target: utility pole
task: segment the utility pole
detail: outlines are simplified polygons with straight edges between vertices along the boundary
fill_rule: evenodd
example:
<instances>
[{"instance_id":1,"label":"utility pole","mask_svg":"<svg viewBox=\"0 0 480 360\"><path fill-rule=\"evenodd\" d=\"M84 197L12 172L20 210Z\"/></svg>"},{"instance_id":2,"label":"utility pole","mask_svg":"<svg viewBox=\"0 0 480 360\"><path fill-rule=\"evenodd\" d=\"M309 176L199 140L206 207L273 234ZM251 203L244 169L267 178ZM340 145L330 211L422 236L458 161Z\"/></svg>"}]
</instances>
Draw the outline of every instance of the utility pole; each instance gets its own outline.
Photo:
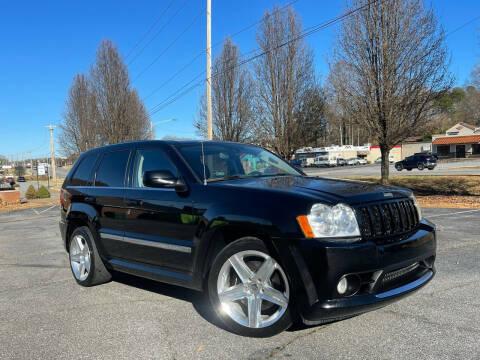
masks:
<instances>
[{"instance_id":1,"label":"utility pole","mask_svg":"<svg viewBox=\"0 0 480 360\"><path fill-rule=\"evenodd\" d=\"M54 144L53 131L55 127L55 126L51 125L45 127L50 131L50 140L51 160L51 166L52 182L55 187L56 183L56 172L55 161ZM50 173L51 172L46 176L49 177Z\"/></svg>"},{"instance_id":2,"label":"utility pole","mask_svg":"<svg viewBox=\"0 0 480 360\"><path fill-rule=\"evenodd\" d=\"M207 18L207 26L206 30L207 40L206 54L207 58L206 65L207 66L206 73L206 85L207 107L207 140L212 140L212 104L211 81L211 0L207 0L207 8L206 12Z\"/></svg>"},{"instance_id":3,"label":"utility pole","mask_svg":"<svg viewBox=\"0 0 480 360\"><path fill-rule=\"evenodd\" d=\"M30 158L30 167L32 174L33 172L33 163L32 154L32 150L27 151L29 152Z\"/></svg>"}]
</instances>

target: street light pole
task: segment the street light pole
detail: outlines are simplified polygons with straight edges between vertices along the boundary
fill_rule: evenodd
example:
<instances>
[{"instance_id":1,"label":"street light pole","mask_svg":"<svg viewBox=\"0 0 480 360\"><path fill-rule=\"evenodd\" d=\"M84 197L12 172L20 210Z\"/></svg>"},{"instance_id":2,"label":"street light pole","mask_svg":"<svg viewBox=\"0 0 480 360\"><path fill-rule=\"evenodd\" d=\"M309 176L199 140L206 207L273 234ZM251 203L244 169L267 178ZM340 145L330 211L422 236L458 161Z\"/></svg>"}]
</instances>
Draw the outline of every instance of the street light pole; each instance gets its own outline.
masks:
<instances>
[{"instance_id":1,"label":"street light pole","mask_svg":"<svg viewBox=\"0 0 480 360\"><path fill-rule=\"evenodd\" d=\"M52 181L55 187L56 183L56 174L55 161L54 144L53 131L55 127L55 126L51 125L45 127L50 131L50 140L51 160L51 167ZM46 176L49 177L49 174Z\"/></svg>"},{"instance_id":2,"label":"street light pole","mask_svg":"<svg viewBox=\"0 0 480 360\"><path fill-rule=\"evenodd\" d=\"M212 140L212 101L211 78L211 0L207 0L207 24L206 33L207 37L206 42L207 42L206 53L207 58L206 65L206 86L207 108L207 140Z\"/></svg>"},{"instance_id":3,"label":"street light pole","mask_svg":"<svg viewBox=\"0 0 480 360\"><path fill-rule=\"evenodd\" d=\"M169 118L171 119L161 120L154 123L150 119L150 136L151 140L155 140L154 129L155 126L162 123L166 123L168 122L175 121L178 119L174 118Z\"/></svg>"}]
</instances>

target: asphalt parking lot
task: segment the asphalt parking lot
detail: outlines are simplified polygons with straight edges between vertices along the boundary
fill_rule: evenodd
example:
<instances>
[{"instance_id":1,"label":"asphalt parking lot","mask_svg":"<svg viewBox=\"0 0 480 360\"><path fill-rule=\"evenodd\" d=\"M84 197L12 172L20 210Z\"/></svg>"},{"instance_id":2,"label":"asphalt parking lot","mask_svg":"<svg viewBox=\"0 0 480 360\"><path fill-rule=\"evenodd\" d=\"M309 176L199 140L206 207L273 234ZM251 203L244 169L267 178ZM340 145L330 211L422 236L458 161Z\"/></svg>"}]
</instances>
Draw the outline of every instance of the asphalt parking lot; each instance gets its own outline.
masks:
<instances>
[{"instance_id":1,"label":"asphalt parking lot","mask_svg":"<svg viewBox=\"0 0 480 360\"><path fill-rule=\"evenodd\" d=\"M0 359L65 358L126 359L137 358L178 359L214 358L219 359L268 359L272 358L333 359L453 359L480 359L480 210L456 209L424 209L424 215L438 225L437 276L428 286L402 301L376 311L328 325L292 330L268 339L254 339L237 336L219 328L202 295L194 291L123 276L107 284L90 288L81 288L73 279L61 242L58 227L58 207L29 210L0 215Z\"/></svg>"}]
</instances>

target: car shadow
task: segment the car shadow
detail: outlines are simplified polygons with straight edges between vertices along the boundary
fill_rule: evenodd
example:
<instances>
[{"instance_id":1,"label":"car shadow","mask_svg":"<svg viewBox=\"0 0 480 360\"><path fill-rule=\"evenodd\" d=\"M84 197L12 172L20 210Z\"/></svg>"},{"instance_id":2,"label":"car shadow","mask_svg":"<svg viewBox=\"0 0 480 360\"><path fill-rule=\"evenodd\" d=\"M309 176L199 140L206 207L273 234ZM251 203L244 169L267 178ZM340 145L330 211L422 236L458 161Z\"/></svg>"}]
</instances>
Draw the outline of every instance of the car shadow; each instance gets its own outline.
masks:
<instances>
[{"instance_id":1,"label":"car shadow","mask_svg":"<svg viewBox=\"0 0 480 360\"><path fill-rule=\"evenodd\" d=\"M152 292L161 295L170 297L191 303L196 312L205 320L213 325L218 327L226 331L232 332L226 328L212 308L209 301L207 294L202 292L178 286L168 284L119 272L113 272L113 281L117 282L143 290ZM316 326L305 325L300 321L296 321L290 328L285 331L290 332L295 332L316 327Z\"/></svg>"},{"instance_id":2,"label":"car shadow","mask_svg":"<svg viewBox=\"0 0 480 360\"><path fill-rule=\"evenodd\" d=\"M152 292L161 295L170 297L191 303L196 312L205 320L214 325L228 331L218 317L215 312L211 307L208 297L205 293L198 291L182 287L159 282L152 280L131 275L124 273L114 272L112 280L117 282L143 290Z\"/></svg>"}]
</instances>

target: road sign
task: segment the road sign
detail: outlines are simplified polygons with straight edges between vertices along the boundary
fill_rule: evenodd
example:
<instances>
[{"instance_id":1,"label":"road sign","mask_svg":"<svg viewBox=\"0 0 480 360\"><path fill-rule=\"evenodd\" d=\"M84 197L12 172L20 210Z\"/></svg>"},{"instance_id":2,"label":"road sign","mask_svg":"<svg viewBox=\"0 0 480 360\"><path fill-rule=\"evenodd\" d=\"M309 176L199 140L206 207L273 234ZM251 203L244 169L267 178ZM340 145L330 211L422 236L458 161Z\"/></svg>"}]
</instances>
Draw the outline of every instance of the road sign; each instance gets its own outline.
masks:
<instances>
[{"instance_id":1,"label":"road sign","mask_svg":"<svg viewBox=\"0 0 480 360\"><path fill-rule=\"evenodd\" d=\"M37 173L39 176L44 175L46 174L45 167L43 164L39 164L37 169Z\"/></svg>"}]
</instances>

